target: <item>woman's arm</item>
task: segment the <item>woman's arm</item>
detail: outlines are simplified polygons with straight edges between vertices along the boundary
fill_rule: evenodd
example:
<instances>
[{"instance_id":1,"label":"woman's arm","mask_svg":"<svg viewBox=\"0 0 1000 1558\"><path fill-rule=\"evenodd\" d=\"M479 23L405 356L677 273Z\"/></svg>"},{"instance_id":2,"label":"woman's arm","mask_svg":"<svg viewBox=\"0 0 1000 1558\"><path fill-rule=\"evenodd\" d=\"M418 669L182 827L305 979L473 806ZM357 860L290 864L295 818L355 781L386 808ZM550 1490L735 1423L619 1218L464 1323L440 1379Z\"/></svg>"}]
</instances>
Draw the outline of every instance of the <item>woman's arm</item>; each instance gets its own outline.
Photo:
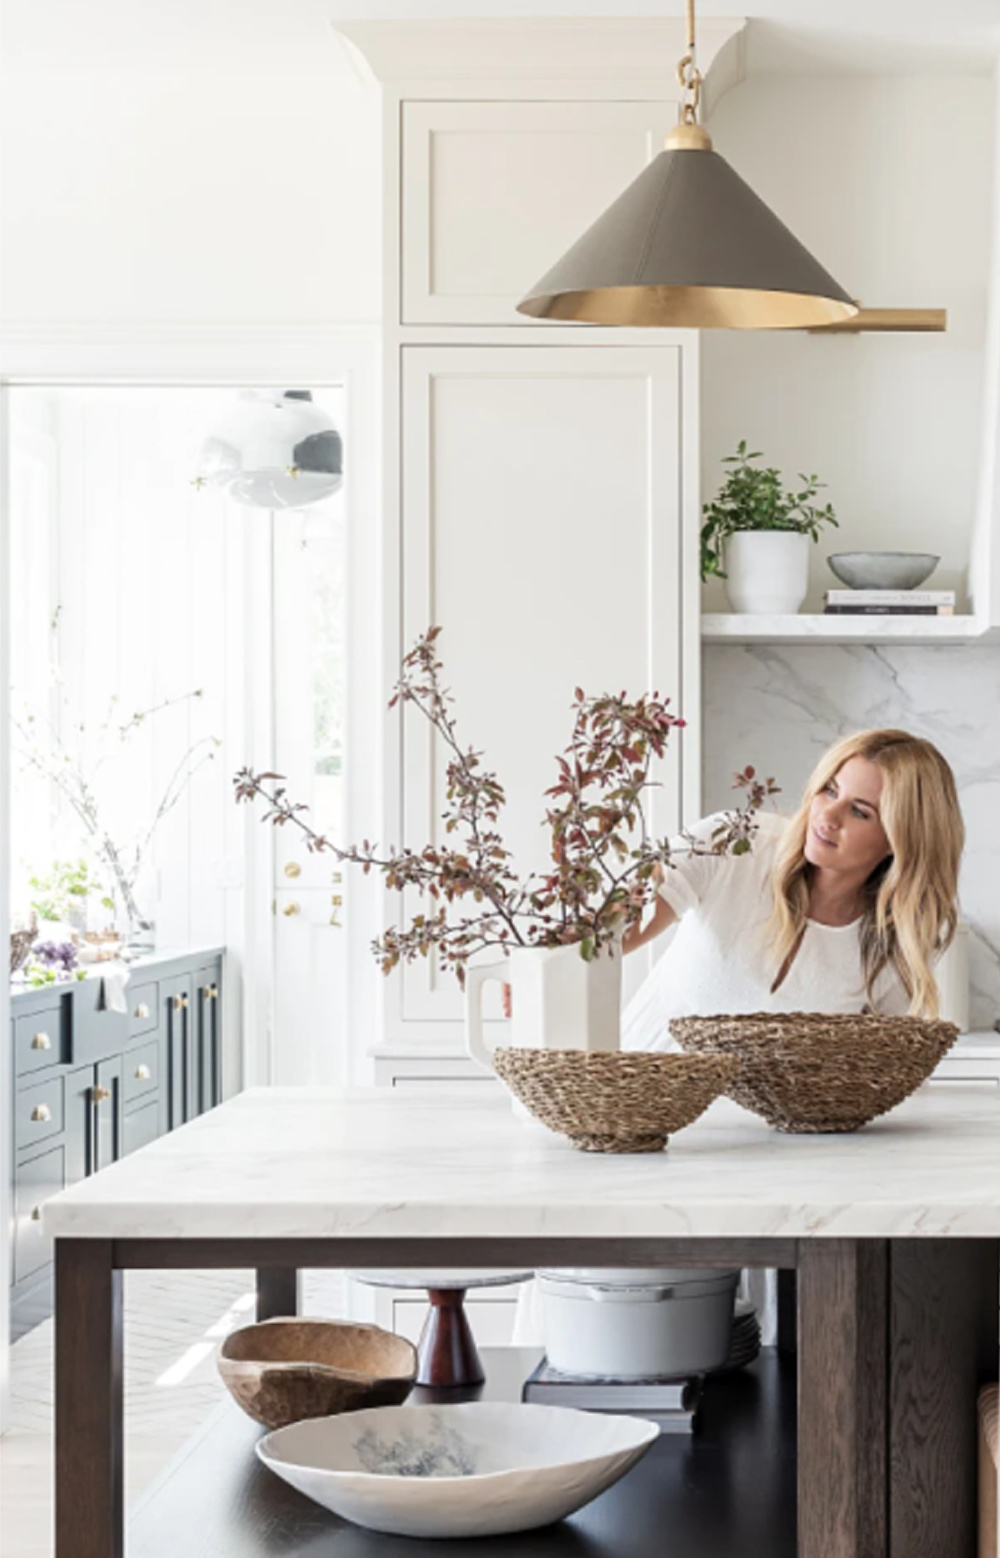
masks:
<instances>
[{"instance_id":1,"label":"woman's arm","mask_svg":"<svg viewBox=\"0 0 1000 1558\"><path fill-rule=\"evenodd\" d=\"M623 938L622 947L625 955L633 952L657 937L678 919L677 914L663 898L657 894L652 917L644 927L634 926Z\"/></svg>"}]
</instances>

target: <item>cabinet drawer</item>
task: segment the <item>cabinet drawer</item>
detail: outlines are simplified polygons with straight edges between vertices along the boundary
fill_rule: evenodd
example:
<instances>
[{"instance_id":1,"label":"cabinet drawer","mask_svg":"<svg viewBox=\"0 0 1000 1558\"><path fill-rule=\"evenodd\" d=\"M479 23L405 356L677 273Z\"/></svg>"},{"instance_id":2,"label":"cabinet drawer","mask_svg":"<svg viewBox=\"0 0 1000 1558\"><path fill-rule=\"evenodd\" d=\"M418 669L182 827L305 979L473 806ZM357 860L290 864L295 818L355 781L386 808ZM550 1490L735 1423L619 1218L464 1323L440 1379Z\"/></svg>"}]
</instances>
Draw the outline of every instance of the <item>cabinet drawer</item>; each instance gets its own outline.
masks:
<instances>
[{"instance_id":1,"label":"cabinet drawer","mask_svg":"<svg viewBox=\"0 0 1000 1558\"><path fill-rule=\"evenodd\" d=\"M20 1166L17 1171L15 1197L14 1280L18 1283L52 1260L52 1241L42 1234L40 1211L44 1201L64 1188L65 1176L64 1148L57 1147Z\"/></svg>"},{"instance_id":2,"label":"cabinet drawer","mask_svg":"<svg viewBox=\"0 0 1000 1558\"><path fill-rule=\"evenodd\" d=\"M15 1137L17 1149L24 1150L61 1133L64 1127L64 1081L59 1075L21 1090L16 1094L15 1111Z\"/></svg>"},{"instance_id":3,"label":"cabinet drawer","mask_svg":"<svg viewBox=\"0 0 1000 1558\"><path fill-rule=\"evenodd\" d=\"M132 1100L157 1090L159 1085L160 1049L158 1040L131 1050L122 1057L124 1102L127 1107Z\"/></svg>"},{"instance_id":4,"label":"cabinet drawer","mask_svg":"<svg viewBox=\"0 0 1000 1558\"><path fill-rule=\"evenodd\" d=\"M51 1007L31 1014L14 1018L14 1046L16 1074L20 1076L50 1066L63 1063L68 1060L68 1026L63 1020L63 1004L59 1002Z\"/></svg>"},{"instance_id":5,"label":"cabinet drawer","mask_svg":"<svg viewBox=\"0 0 1000 1558\"><path fill-rule=\"evenodd\" d=\"M160 1135L159 1119L160 1111L158 1101L153 1101L126 1114L123 1123L123 1155L128 1155L156 1139Z\"/></svg>"},{"instance_id":6,"label":"cabinet drawer","mask_svg":"<svg viewBox=\"0 0 1000 1558\"><path fill-rule=\"evenodd\" d=\"M157 1030L159 1022L159 989L156 982L133 986L129 985L126 989L126 997L129 1009L129 1037L134 1038L142 1034Z\"/></svg>"}]
</instances>

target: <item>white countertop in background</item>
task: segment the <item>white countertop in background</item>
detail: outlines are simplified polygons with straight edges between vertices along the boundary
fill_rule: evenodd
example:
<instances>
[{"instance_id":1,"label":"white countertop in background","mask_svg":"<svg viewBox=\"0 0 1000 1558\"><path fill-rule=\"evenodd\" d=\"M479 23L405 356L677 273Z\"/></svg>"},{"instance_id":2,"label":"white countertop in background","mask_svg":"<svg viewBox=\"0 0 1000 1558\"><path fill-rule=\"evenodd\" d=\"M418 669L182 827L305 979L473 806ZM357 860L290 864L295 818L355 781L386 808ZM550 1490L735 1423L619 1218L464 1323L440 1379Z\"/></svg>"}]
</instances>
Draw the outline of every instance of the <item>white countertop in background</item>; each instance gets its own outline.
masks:
<instances>
[{"instance_id":1,"label":"white countertop in background","mask_svg":"<svg viewBox=\"0 0 1000 1558\"><path fill-rule=\"evenodd\" d=\"M699 1122L675 1135L665 1153L621 1156L583 1153L539 1126L516 1120L504 1092L479 1099L400 1095L384 1089L342 1094L330 1089L252 1089L44 1203L43 1227L50 1234L102 1237L533 1236L917 1236L1000 1237L1000 1092L959 1083L923 1089L890 1115L851 1135L786 1137L726 1100L718 1100Z\"/></svg>"}]
</instances>

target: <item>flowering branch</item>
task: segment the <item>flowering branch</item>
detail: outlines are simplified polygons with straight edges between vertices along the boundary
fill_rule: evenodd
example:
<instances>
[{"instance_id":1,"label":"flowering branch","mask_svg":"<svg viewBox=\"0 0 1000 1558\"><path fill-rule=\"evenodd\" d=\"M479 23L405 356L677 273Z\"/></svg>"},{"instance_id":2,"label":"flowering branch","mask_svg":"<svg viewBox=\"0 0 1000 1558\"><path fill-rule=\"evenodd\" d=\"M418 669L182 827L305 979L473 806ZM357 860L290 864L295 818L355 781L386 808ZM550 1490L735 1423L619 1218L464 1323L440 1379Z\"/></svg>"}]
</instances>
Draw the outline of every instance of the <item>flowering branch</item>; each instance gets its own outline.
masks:
<instances>
[{"instance_id":1,"label":"flowering branch","mask_svg":"<svg viewBox=\"0 0 1000 1558\"><path fill-rule=\"evenodd\" d=\"M657 784L650 776L652 763L664 757L670 733L684 724L656 693L630 702L624 693L591 698L576 688L572 740L561 757L545 816L551 839L551 869L543 876L518 877L498 826L506 795L496 775L482 766L481 754L460 744L435 649L440 628L431 627L406 656L389 707L410 702L425 716L447 748L445 833L463 835L462 850L428 844L420 851L392 846L383 853L368 841L342 848L314 830L303 815L309 808L288 798L282 775L243 768L234 778L236 801L264 803L262 822L297 828L310 852L330 852L340 861L382 871L387 887L402 891L410 887L431 900L428 913L414 915L407 930L389 928L372 945L384 972L432 951L463 980L467 959L486 947L579 945L583 958L591 959L641 919L656 868L672 864L671 841L649 839L643 796ZM756 830L755 812L778 786L747 768L735 780L747 794L742 806L724 814L708 843L685 833L683 853L746 853ZM481 910L459 918L448 911L471 900Z\"/></svg>"}]
</instances>

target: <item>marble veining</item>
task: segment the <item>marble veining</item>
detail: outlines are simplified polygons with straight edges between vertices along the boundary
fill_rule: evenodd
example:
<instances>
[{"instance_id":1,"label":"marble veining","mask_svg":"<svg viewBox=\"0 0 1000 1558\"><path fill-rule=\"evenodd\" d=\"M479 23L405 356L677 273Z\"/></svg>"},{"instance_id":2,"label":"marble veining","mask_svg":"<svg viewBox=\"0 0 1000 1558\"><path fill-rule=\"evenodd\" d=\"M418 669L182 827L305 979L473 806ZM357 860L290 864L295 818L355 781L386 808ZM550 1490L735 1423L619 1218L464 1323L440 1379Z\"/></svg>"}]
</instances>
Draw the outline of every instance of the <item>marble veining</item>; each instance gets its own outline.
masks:
<instances>
[{"instance_id":1,"label":"marble veining","mask_svg":"<svg viewBox=\"0 0 1000 1558\"><path fill-rule=\"evenodd\" d=\"M896 725L935 742L955 770L968 835L960 886L962 911L971 928L971 1027L991 1030L1000 1013L1000 714L1000 646L961 646L710 644L704 652L704 800L706 812L731 804L731 774L748 763L776 776L783 790L778 809L792 809L816 760L836 738L863 728Z\"/></svg>"},{"instance_id":2,"label":"marble veining","mask_svg":"<svg viewBox=\"0 0 1000 1558\"><path fill-rule=\"evenodd\" d=\"M518 1120L500 1089L491 1098L407 1097L380 1088L346 1094L330 1089L253 1089L53 1198L43 1207L43 1226L49 1234L100 1237L373 1237L576 1236L1000 1236L1000 1096L995 1089L952 1083L926 1087L890 1115L849 1136L785 1136L726 1100L718 1100L697 1123L673 1136L666 1153L629 1156L584 1154L537 1125Z\"/></svg>"}]
</instances>

